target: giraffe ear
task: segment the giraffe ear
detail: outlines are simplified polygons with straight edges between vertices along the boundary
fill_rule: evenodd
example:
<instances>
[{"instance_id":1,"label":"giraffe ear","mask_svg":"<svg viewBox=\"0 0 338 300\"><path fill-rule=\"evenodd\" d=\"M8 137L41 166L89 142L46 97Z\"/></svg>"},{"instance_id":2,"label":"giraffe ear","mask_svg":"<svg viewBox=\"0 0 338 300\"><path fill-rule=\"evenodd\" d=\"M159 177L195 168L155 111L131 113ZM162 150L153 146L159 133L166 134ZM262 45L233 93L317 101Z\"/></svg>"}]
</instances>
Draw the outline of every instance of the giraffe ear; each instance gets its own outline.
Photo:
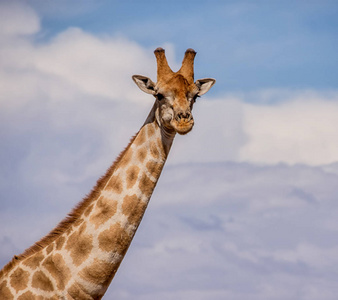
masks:
<instances>
[{"instance_id":1,"label":"giraffe ear","mask_svg":"<svg viewBox=\"0 0 338 300\"><path fill-rule=\"evenodd\" d=\"M140 89L146 93L154 95L155 93L155 89L154 91L155 85L155 84L150 78L140 75L133 75L132 78L133 80Z\"/></svg>"},{"instance_id":2,"label":"giraffe ear","mask_svg":"<svg viewBox=\"0 0 338 300\"><path fill-rule=\"evenodd\" d=\"M198 88L199 89L198 96L200 96L208 92L213 85L215 84L216 80L211 78L206 78L202 79L196 80L195 84Z\"/></svg>"}]
</instances>

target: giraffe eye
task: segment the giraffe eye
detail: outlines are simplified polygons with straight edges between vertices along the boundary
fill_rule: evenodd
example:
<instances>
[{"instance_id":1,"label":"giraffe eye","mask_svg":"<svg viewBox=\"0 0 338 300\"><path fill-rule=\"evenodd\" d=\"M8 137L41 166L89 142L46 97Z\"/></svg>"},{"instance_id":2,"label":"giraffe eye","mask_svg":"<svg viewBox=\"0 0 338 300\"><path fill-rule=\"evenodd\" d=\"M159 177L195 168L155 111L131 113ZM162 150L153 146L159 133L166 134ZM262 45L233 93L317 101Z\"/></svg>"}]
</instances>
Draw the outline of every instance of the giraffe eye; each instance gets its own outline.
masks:
<instances>
[{"instance_id":1,"label":"giraffe eye","mask_svg":"<svg viewBox=\"0 0 338 300\"><path fill-rule=\"evenodd\" d=\"M156 95L158 100L160 101L164 99L164 98L163 94L158 93L157 95Z\"/></svg>"},{"instance_id":2,"label":"giraffe eye","mask_svg":"<svg viewBox=\"0 0 338 300\"><path fill-rule=\"evenodd\" d=\"M191 99L191 100L193 103L197 101L195 100L199 97L201 97L197 95L199 94L194 95Z\"/></svg>"}]
</instances>

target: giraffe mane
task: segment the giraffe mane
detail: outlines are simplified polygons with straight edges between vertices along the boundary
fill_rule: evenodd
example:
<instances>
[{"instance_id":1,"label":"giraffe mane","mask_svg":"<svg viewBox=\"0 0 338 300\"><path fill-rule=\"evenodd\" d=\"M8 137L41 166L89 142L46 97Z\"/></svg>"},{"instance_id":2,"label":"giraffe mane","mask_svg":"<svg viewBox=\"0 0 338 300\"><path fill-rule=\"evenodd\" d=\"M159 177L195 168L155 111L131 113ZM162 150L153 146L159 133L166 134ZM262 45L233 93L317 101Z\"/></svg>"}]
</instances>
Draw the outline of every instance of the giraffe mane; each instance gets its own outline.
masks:
<instances>
[{"instance_id":1,"label":"giraffe mane","mask_svg":"<svg viewBox=\"0 0 338 300\"><path fill-rule=\"evenodd\" d=\"M134 141L138 133L136 133L131 139L127 147L120 153L111 166L101 178L99 179L94 187L88 195L72 209L72 210L55 228L42 238L30 247L26 249L23 253L19 255L15 255L9 263L4 266L2 270L0 270L0 276L8 270L9 270L18 262L36 253L54 241L68 229L72 224L78 220L85 210L94 200L98 198L100 189L106 185L111 175L114 171L124 155Z\"/></svg>"}]
</instances>

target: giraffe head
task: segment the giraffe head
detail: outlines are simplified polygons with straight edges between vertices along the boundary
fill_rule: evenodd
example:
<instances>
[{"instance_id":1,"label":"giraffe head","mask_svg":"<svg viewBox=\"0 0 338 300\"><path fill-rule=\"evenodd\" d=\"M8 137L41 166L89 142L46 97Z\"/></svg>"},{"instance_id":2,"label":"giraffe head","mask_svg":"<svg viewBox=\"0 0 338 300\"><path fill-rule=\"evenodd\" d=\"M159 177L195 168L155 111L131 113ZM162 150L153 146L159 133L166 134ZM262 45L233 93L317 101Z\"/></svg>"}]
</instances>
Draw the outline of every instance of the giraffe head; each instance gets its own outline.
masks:
<instances>
[{"instance_id":1,"label":"giraffe head","mask_svg":"<svg viewBox=\"0 0 338 300\"><path fill-rule=\"evenodd\" d=\"M207 78L196 80L194 83L194 60L196 53L193 49L187 49L180 70L174 73L169 66L166 58L164 49L158 48L154 51L157 62L157 83L154 83L150 78L140 75L135 75L132 77L134 81L141 90L152 95L156 98L155 106L156 105L155 117L159 125L167 130L176 132L180 134L186 134L191 130L194 124L194 120L191 111L196 98L206 93L215 83L215 79Z\"/></svg>"}]
</instances>

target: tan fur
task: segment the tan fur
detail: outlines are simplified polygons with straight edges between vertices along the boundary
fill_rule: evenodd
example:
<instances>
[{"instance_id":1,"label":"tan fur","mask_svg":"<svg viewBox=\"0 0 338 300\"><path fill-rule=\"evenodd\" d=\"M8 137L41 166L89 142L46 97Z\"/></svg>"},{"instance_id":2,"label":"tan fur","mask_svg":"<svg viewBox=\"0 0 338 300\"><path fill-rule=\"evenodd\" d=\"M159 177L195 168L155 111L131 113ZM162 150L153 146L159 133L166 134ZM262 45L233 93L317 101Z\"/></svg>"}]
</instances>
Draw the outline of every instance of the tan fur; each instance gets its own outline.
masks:
<instances>
[{"instance_id":1,"label":"tan fur","mask_svg":"<svg viewBox=\"0 0 338 300\"><path fill-rule=\"evenodd\" d=\"M0 270L0 279L12 269L20 262L34 255L47 246L56 241L56 249L60 250L63 246L66 240L62 235L64 233L68 230L79 220L83 213L87 210L87 214L91 213L89 209L94 207L90 204L99 196L100 192L110 179L111 175L118 166L127 164L130 158L130 155L125 156L134 140L137 135L135 135L131 140L127 147L122 151L113 164L107 171L105 175L98 180L96 186L86 198L76 206L68 216L55 227L51 232L22 253L20 256L14 256L12 260ZM81 238L79 242L78 250L73 253L72 256L76 262L80 263L81 259L89 255L90 246L86 246L88 240ZM33 259L24 262L33 268L37 268L43 258L42 254L31 258ZM76 234L69 238L75 243L77 243ZM0 290L0 296L7 293L7 290ZM80 255L77 259L77 253L81 253ZM82 249L85 251L81 254Z\"/></svg>"},{"instance_id":2,"label":"tan fur","mask_svg":"<svg viewBox=\"0 0 338 300\"><path fill-rule=\"evenodd\" d=\"M142 176L139 184L139 188L144 191L143 192L146 197L148 197L152 194L154 187L155 189L155 185L152 181L147 175L143 174L143 176Z\"/></svg>"},{"instance_id":3,"label":"tan fur","mask_svg":"<svg viewBox=\"0 0 338 300\"><path fill-rule=\"evenodd\" d=\"M127 169L127 187L128 189L132 188L137 180L140 170L141 169L137 166L132 166Z\"/></svg>"},{"instance_id":4,"label":"tan fur","mask_svg":"<svg viewBox=\"0 0 338 300\"><path fill-rule=\"evenodd\" d=\"M56 240L56 248L57 250L61 250L66 240L65 237L61 236Z\"/></svg>"},{"instance_id":5,"label":"tan fur","mask_svg":"<svg viewBox=\"0 0 338 300\"><path fill-rule=\"evenodd\" d=\"M35 299L37 300L37 297L33 297L35 296L31 293L33 292L28 291L26 292L20 296L19 295L18 300L31 300ZM40 298L41 300L41 297Z\"/></svg>"},{"instance_id":6,"label":"tan fur","mask_svg":"<svg viewBox=\"0 0 338 300\"><path fill-rule=\"evenodd\" d=\"M103 176L89 195L77 205L67 217L51 232L20 255L13 258L0 272L0 299L14 299L14 295L21 300L36 299L101 299L118 268L142 219L153 191L157 183L176 133L184 134L190 131L194 123L191 113L194 98L202 85L204 94L214 82L212 79L204 79L197 84L193 83L193 61L196 53L190 48L186 51L180 71L174 73L169 67L163 49L159 48L155 52L158 65L158 83L153 83L149 78L134 74L133 79L141 90L154 95L157 99L142 128Z\"/></svg>"},{"instance_id":7,"label":"tan fur","mask_svg":"<svg viewBox=\"0 0 338 300\"><path fill-rule=\"evenodd\" d=\"M54 243L51 243L46 249L46 251L47 255L54 250Z\"/></svg>"},{"instance_id":8,"label":"tan fur","mask_svg":"<svg viewBox=\"0 0 338 300\"><path fill-rule=\"evenodd\" d=\"M65 288L65 283L67 283L70 278L70 271L65 262L60 254L55 254L57 255L51 255L47 257L43 263L43 267L47 269L47 270L52 276L56 282L57 283L57 287L61 290Z\"/></svg>"},{"instance_id":9,"label":"tan fur","mask_svg":"<svg viewBox=\"0 0 338 300\"><path fill-rule=\"evenodd\" d=\"M117 176L113 176L109 181L106 187L110 189L117 194L120 194L123 190L122 183L121 179Z\"/></svg>"},{"instance_id":10,"label":"tan fur","mask_svg":"<svg viewBox=\"0 0 338 300\"><path fill-rule=\"evenodd\" d=\"M158 146L153 142L152 141L150 147L149 151L150 149L150 154L156 159L158 159L160 156L160 154L158 150Z\"/></svg>"},{"instance_id":11,"label":"tan fur","mask_svg":"<svg viewBox=\"0 0 338 300\"><path fill-rule=\"evenodd\" d=\"M23 265L27 266L32 269L34 270L35 269L39 266L41 262L44 258L44 255L37 253L37 255L32 256L28 257L24 262L23 260Z\"/></svg>"},{"instance_id":12,"label":"tan fur","mask_svg":"<svg viewBox=\"0 0 338 300\"><path fill-rule=\"evenodd\" d=\"M140 145L144 144L144 143L146 139L146 134L144 130L143 131L142 129L136 137L134 141L134 143L136 146L140 146Z\"/></svg>"},{"instance_id":13,"label":"tan fur","mask_svg":"<svg viewBox=\"0 0 338 300\"><path fill-rule=\"evenodd\" d=\"M130 242L132 237L128 234L124 228L122 228L120 224L116 223L117 224L114 224L108 229L102 232L99 236L99 246L101 250L108 252L115 252L121 255L124 255L124 251L126 251L126 247Z\"/></svg>"},{"instance_id":14,"label":"tan fur","mask_svg":"<svg viewBox=\"0 0 338 300\"><path fill-rule=\"evenodd\" d=\"M101 195L97 202L96 208L96 212L91 216L90 221L90 222L94 224L96 228L108 221L110 218L114 216L117 211L117 201L110 201L102 196Z\"/></svg>"},{"instance_id":15,"label":"tan fur","mask_svg":"<svg viewBox=\"0 0 338 300\"><path fill-rule=\"evenodd\" d=\"M0 283L0 293L1 299L6 299L8 300L13 299L13 296L10 290L9 289L6 285L7 285L7 281L2 281L4 282Z\"/></svg>"},{"instance_id":16,"label":"tan fur","mask_svg":"<svg viewBox=\"0 0 338 300\"><path fill-rule=\"evenodd\" d=\"M157 60L157 80L158 82L165 81L173 74L173 72L169 66L166 58L164 49L160 48L157 48L154 52L155 55Z\"/></svg>"},{"instance_id":17,"label":"tan fur","mask_svg":"<svg viewBox=\"0 0 338 300\"><path fill-rule=\"evenodd\" d=\"M29 272L22 270L24 269L19 268L17 269L16 269L10 277L10 283L13 288L17 291L24 289L28 281Z\"/></svg>"},{"instance_id":18,"label":"tan fur","mask_svg":"<svg viewBox=\"0 0 338 300\"><path fill-rule=\"evenodd\" d=\"M72 259L74 264L78 266L79 265L89 256L92 249L93 248L92 243L92 236L88 235L82 233L81 230L76 230L78 231L74 231L74 233L70 235L67 242L66 249L71 250L70 255Z\"/></svg>"},{"instance_id":19,"label":"tan fur","mask_svg":"<svg viewBox=\"0 0 338 300\"><path fill-rule=\"evenodd\" d=\"M53 291L53 285L49 278L41 271L37 271L33 274L32 283L32 287L35 288L40 289L44 291Z\"/></svg>"},{"instance_id":20,"label":"tan fur","mask_svg":"<svg viewBox=\"0 0 338 300\"><path fill-rule=\"evenodd\" d=\"M131 140L127 147L120 154L117 158L114 163L107 171L105 175L98 180L96 185L89 195L73 209L71 213L62 221L47 235L33 245L29 248L25 250L22 254L18 256L14 256L12 260L0 271L0 278L9 270L13 268L18 262L34 254L42 249L54 241L70 227L83 213L92 201L97 198L101 189L106 185L117 165L121 162L126 163L126 157L123 156L127 151L134 140L136 136L136 134Z\"/></svg>"},{"instance_id":21,"label":"tan fur","mask_svg":"<svg viewBox=\"0 0 338 300\"><path fill-rule=\"evenodd\" d=\"M180 69L177 73L181 74L182 76L188 80L189 84L193 84L194 82L194 60L196 53L193 49L190 48L186 50L184 58L182 62L182 65Z\"/></svg>"},{"instance_id":22,"label":"tan fur","mask_svg":"<svg viewBox=\"0 0 338 300\"><path fill-rule=\"evenodd\" d=\"M159 176L162 170L162 169L161 165L153 161L149 161L146 165L147 168L149 172L152 176L156 178L157 177Z\"/></svg>"},{"instance_id":23,"label":"tan fur","mask_svg":"<svg viewBox=\"0 0 338 300\"><path fill-rule=\"evenodd\" d=\"M84 292L84 288L79 284L74 283L69 289L68 292L71 297L72 297L71 299L91 300L93 300L93 299L89 294Z\"/></svg>"},{"instance_id":24,"label":"tan fur","mask_svg":"<svg viewBox=\"0 0 338 300\"><path fill-rule=\"evenodd\" d=\"M148 205L144 202L140 201L140 200L136 195L128 196L128 195L124 197L122 208L123 213L126 214L128 213L128 220L131 224L135 224L135 226L143 215L147 206Z\"/></svg>"},{"instance_id":25,"label":"tan fur","mask_svg":"<svg viewBox=\"0 0 338 300\"><path fill-rule=\"evenodd\" d=\"M143 163L143 162L147 155L147 149L143 147L144 148L139 149L139 151L137 153L137 157L140 162Z\"/></svg>"},{"instance_id":26,"label":"tan fur","mask_svg":"<svg viewBox=\"0 0 338 300\"><path fill-rule=\"evenodd\" d=\"M108 263L104 261L97 259L95 259L93 264L87 267L86 267L80 272L80 276L84 279L90 282L99 284L104 285L110 277L109 275L116 269L116 265Z\"/></svg>"}]
</instances>

